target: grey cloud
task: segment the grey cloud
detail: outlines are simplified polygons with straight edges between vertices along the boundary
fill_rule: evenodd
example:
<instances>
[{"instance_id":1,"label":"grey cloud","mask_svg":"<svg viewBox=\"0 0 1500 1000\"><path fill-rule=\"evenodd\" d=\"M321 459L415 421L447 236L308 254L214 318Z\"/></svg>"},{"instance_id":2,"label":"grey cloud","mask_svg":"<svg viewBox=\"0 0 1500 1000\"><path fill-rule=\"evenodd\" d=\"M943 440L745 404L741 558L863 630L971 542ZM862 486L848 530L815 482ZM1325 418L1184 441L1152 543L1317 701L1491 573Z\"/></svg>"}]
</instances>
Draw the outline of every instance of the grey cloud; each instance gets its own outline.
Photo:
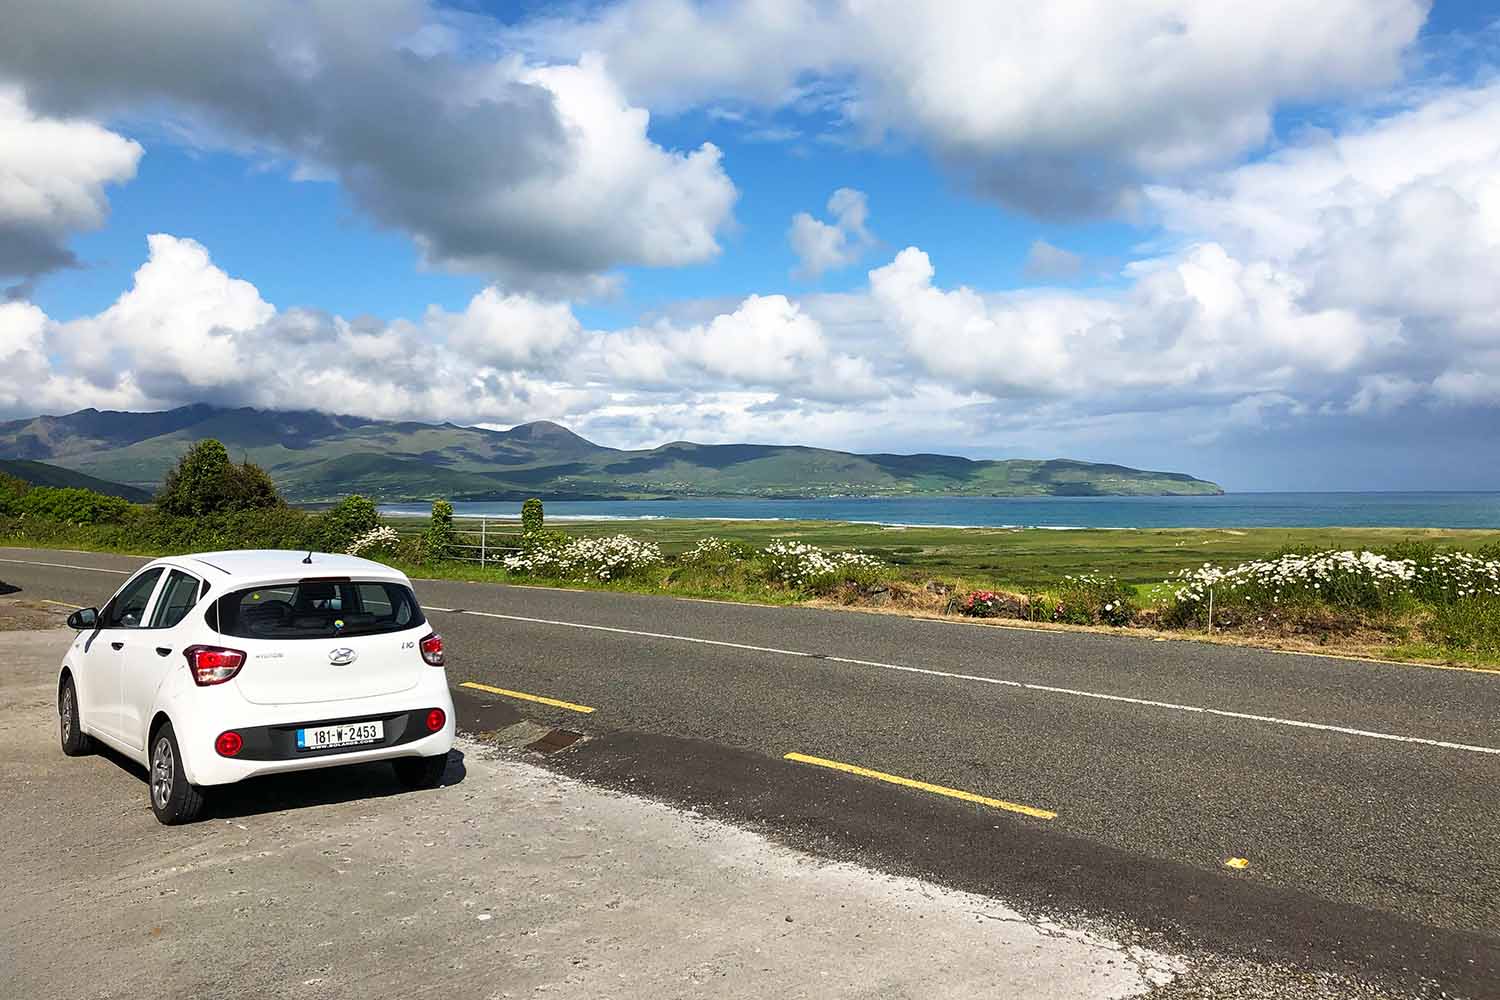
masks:
<instances>
[{"instance_id":1,"label":"grey cloud","mask_svg":"<svg viewBox=\"0 0 1500 1000\"><path fill-rule=\"evenodd\" d=\"M294 161L305 174L334 177L372 219L413 237L434 265L495 275L513 286L598 289L598 274L621 264L674 264L716 253L713 232L726 218L734 190L718 169L716 153L679 157L658 149L624 112L597 100L579 101L581 112L603 120L570 121L562 106L564 89L596 85L587 74L547 78L511 58L483 62L460 52L416 51L410 42L434 15L423 0L372 0L359 6L218 0L96 4L78 0L11 4L0 37L0 77L22 85L30 104L44 111L131 121L169 118L194 141ZM621 212L570 212L570 182L597 127L620 149L619 173L594 179L593 196L618 201ZM676 248L627 209L649 187L674 205L673 236L686 236Z\"/></svg>"},{"instance_id":2,"label":"grey cloud","mask_svg":"<svg viewBox=\"0 0 1500 1000\"><path fill-rule=\"evenodd\" d=\"M29 278L57 270L80 266L74 253L61 243L62 234L18 223L10 224L0 223L0 275L17 275ZM32 282L24 280L6 291L6 298L17 299L28 298Z\"/></svg>"},{"instance_id":3,"label":"grey cloud","mask_svg":"<svg viewBox=\"0 0 1500 1000\"><path fill-rule=\"evenodd\" d=\"M1055 246L1040 238L1032 243L1023 267L1023 274L1027 279L1052 280L1069 279L1077 276L1082 268L1083 259L1080 255Z\"/></svg>"}]
</instances>

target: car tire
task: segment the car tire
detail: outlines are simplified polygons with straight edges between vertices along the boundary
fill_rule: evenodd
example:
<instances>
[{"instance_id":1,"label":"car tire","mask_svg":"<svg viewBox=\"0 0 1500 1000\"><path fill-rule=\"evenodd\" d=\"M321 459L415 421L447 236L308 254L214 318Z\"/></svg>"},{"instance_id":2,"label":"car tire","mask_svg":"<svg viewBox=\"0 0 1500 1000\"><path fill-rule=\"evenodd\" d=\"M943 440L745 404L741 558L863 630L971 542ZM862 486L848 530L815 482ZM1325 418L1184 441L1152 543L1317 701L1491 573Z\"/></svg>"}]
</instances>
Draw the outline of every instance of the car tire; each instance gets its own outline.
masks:
<instances>
[{"instance_id":1,"label":"car tire","mask_svg":"<svg viewBox=\"0 0 1500 1000\"><path fill-rule=\"evenodd\" d=\"M189 782L182 766L182 756L170 722L164 722L152 735L150 758L148 766L148 794L152 809L158 821L165 825L188 824L197 818L204 804L204 797L201 790Z\"/></svg>"},{"instance_id":2,"label":"car tire","mask_svg":"<svg viewBox=\"0 0 1500 1000\"><path fill-rule=\"evenodd\" d=\"M409 789L422 789L435 788L440 786L447 767L447 753L439 755L399 758L392 761L394 771L399 782Z\"/></svg>"},{"instance_id":3,"label":"car tire","mask_svg":"<svg viewBox=\"0 0 1500 1000\"><path fill-rule=\"evenodd\" d=\"M93 752L93 739L82 730L76 690L72 677L68 676L64 679L59 695L59 720L61 747L64 754L71 757L85 756Z\"/></svg>"}]
</instances>

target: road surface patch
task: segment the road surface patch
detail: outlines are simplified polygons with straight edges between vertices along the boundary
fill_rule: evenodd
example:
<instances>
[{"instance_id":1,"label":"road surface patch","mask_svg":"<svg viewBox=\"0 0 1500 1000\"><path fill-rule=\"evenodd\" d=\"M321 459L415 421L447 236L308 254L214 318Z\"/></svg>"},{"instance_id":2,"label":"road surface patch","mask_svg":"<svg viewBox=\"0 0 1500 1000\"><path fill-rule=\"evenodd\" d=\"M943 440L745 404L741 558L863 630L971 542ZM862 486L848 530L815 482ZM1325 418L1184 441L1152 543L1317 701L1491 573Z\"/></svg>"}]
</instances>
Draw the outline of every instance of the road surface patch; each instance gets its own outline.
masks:
<instances>
[{"instance_id":1,"label":"road surface patch","mask_svg":"<svg viewBox=\"0 0 1500 1000\"><path fill-rule=\"evenodd\" d=\"M792 752L784 755L785 760L822 767L974 803L1050 821L1057 816L1055 812L993 798L966 791L925 782L828 759Z\"/></svg>"},{"instance_id":2,"label":"road surface patch","mask_svg":"<svg viewBox=\"0 0 1500 1000\"><path fill-rule=\"evenodd\" d=\"M1496 756L1500 756L1500 747L1478 745L1362 729L1352 727L1119 695L877 661L674 634L490 612L434 607L427 607L429 611L448 612L504 620L650 638L794 657L956 680L1189 713L1401 743Z\"/></svg>"},{"instance_id":3,"label":"road surface patch","mask_svg":"<svg viewBox=\"0 0 1500 1000\"><path fill-rule=\"evenodd\" d=\"M505 697L524 700L589 715L597 710L595 708L561 700L492 686L476 682L468 681L460 683L460 687L489 693Z\"/></svg>"},{"instance_id":4,"label":"road surface patch","mask_svg":"<svg viewBox=\"0 0 1500 1000\"><path fill-rule=\"evenodd\" d=\"M525 749L538 753L549 754L565 749L573 745L583 738L583 734L569 730L553 729L542 737L526 745Z\"/></svg>"},{"instance_id":5,"label":"road surface patch","mask_svg":"<svg viewBox=\"0 0 1500 1000\"><path fill-rule=\"evenodd\" d=\"M4 563L20 565L29 565L105 573L116 575L132 575L136 570L120 570L71 564L64 564L31 560L21 560L0 558L0 563Z\"/></svg>"}]
</instances>

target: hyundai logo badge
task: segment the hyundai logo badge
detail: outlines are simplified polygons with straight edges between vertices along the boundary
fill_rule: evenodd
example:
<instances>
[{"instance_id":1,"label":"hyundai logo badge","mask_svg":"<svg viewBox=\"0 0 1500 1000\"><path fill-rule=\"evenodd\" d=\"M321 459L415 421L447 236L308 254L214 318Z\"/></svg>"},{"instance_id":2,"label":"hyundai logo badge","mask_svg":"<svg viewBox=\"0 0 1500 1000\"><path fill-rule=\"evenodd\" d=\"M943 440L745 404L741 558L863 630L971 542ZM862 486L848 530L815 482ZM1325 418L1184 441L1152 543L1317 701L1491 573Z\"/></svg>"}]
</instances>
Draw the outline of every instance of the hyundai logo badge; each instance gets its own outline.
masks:
<instances>
[{"instance_id":1,"label":"hyundai logo badge","mask_svg":"<svg viewBox=\"0 0 1500 1000\"><path fill-rule=\"evenodd\" d=\"M348 648L336 648L329 652L329 662L334 665L338 666L350 664L357 658L357 654L355 650Z\"/></svg>"}]
</instances>

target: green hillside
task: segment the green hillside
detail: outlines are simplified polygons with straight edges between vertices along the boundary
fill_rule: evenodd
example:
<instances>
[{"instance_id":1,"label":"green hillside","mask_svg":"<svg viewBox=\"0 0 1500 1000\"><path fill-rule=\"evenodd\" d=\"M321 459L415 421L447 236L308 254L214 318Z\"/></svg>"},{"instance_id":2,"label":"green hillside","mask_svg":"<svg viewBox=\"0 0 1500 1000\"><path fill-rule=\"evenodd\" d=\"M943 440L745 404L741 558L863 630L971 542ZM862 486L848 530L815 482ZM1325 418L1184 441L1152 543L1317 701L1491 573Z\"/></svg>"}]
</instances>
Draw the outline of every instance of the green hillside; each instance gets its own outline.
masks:
<instances>
[{"instance_id":1,"label":"green hillside","mask_svg":"<svg viewBox=\"0 0 1500 1000\"><path fill-rule=\"evenodd\" d=\"M73 470L30 460L0 459L0 475L8 475L36 486L64 488L84 488L95 492L118 497L137 503L149 502L152 494L146 490L98 479Z\"/></svg>"},{"instance_id":2,"label":"green hillside","mask_svg":"<svg viewBox=\"0 0 1500 1000\"><path fill-rule=\"evenodd\" d=\"M444 496L453 499L508 499L534 495L556 498L650 498L692 496L765 497L947 495L997 496L1182 495L1219 493L1217 485L1187 475L1065 460L977 461L946 455L862 455L800 446L667 444L651 450L625 451L598 446L558 425L540 420L502 432L447 424L381 421L309 412L280 412L194 406L152 415L89 411L0 423L0 456L43 460L105 480L154 490L165 472L193 442L209 436L222 440L235 460L247 459L265 467L290 499L303 502L327 500L358 491L388 502Z\"/></svg>"}]
</instances>

